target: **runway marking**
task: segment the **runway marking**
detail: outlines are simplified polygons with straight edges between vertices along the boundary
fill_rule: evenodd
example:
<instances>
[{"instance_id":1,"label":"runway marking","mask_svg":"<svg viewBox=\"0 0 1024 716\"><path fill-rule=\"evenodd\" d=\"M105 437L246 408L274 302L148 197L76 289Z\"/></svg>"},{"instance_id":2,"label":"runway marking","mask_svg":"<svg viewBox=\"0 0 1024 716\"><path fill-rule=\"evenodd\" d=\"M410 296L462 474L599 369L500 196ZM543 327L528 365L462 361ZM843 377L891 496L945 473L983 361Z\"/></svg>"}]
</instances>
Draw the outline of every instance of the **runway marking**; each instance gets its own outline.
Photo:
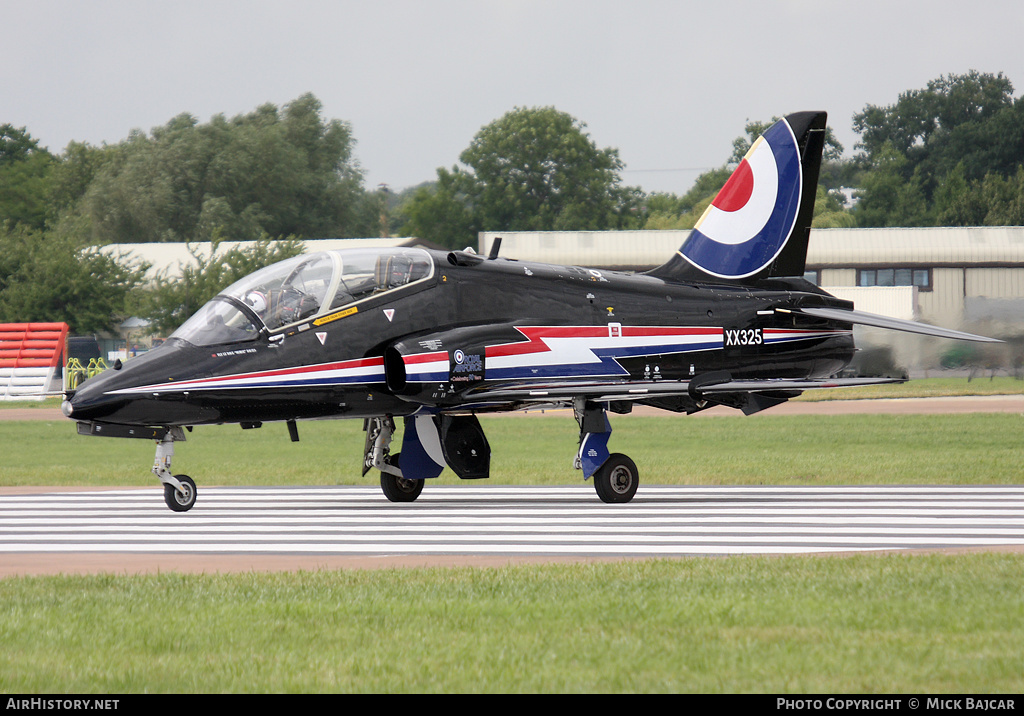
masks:
<instances>
[{"instance_id":1,"label":"runway marking","mask_svg":"<svg viewBox=\"0 0 1024 716\"><path fill-rule=\"evenodd\" d=\"M745 554L782 554L1024 545L1024 486L800 487L698 487L642 486L631 504L604 505L589 484L571 487L429 486L414 504L388 503L377 487L260 488L200 488L197 504L189 513L172 513L164 506L161 489L14 495L0 497L0 554L173 553L293 555L662 556Z\"/></svg>"}]
</instances>

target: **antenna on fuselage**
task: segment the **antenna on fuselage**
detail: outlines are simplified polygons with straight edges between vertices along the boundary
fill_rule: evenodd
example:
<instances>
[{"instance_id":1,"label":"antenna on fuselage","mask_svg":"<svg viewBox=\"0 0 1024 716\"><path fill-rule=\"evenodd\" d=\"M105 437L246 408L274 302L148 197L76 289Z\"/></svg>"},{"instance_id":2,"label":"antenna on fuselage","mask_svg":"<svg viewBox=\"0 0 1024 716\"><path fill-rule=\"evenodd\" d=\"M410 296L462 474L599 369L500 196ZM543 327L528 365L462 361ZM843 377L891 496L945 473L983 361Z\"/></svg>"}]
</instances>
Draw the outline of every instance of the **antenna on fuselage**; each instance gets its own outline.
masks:
<instances>
[{"instance_id":1,"label":"antenna on fuselage","mask_svg":"<svg viewBox=\"0 0 1024 716\"><path fill-rule=\"evenodd\" d=\"M497 258L501 246L502 238L500 237L495 237L492 243L488 257L488 260L493 260Z\"/></svg>"}]
</instances>

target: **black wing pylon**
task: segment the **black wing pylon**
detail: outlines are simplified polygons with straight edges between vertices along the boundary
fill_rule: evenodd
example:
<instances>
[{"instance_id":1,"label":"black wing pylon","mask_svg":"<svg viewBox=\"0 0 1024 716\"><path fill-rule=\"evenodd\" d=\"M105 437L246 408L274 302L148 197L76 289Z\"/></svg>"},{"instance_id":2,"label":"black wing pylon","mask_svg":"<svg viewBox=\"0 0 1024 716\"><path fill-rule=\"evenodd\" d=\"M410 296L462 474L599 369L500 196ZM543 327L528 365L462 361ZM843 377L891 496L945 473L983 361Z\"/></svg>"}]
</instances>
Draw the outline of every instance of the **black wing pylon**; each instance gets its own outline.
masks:
<instances>
[{"instance_id":1,"label":"black wing pylon","mask_svg":"<svg viewBox=\"0 0 1024 716\"><path fill-rule=\"evenodd\" d=\"M850 387L903 382L901 378L872 377L868 378L790 379L723 380L719 382L702 383L697 388L692 381L631 381L584 384L536 384L501 387L473 392L466 398L476 404L511 401L542 404L570 403L574 399L583 398L591 402L641 401L653 398L680 396L709 397L717 394L738 393L756 393Z\"/></svg>"}]
</instances>

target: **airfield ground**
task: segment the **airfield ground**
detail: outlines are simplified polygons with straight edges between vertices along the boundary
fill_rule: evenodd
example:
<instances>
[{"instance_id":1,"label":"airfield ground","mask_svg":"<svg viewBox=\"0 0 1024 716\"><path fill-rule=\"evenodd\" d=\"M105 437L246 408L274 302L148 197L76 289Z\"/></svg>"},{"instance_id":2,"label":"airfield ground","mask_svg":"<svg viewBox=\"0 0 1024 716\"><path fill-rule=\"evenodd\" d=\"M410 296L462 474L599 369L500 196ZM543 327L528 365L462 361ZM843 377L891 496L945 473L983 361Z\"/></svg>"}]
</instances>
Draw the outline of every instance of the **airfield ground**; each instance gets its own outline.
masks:
<instances>
[{"instance_id":1,"label":"airfield ground","mask_svg":"<svg viewBox=\"0 0 1024 716\"><path fill-rule=\"evenodd\" d=\"M264 571L295 571L325 569L376 569L433 566L503 566L512 562L575 561L571 558L514 559L509 557L467 558L455 556L359 557L228 555L141 555L107 554L45 555L36 554L9 555L0 558L0 578L15 575L114 573L132 574L175 571L209 573ZM1024 414L1024 395L1012 395L889 399L873 400L831 400L815 402L789 402L766 411L763 415L919 414L950 414L988 412L1012 412ZM65 420L59 410L47 408L0 409L0 420ZM104 488L12 487L0 487L0 495L22 494ZM699 416L729 415L743 417L737 410L716 408L695 414ZM562 410L518 414L532 417L564 416ZM640 407L634 411L635 415L668 415L663 411ZM1022 551L1015 548L999 548L999 551Z\"/></svg>"}]
</instances>

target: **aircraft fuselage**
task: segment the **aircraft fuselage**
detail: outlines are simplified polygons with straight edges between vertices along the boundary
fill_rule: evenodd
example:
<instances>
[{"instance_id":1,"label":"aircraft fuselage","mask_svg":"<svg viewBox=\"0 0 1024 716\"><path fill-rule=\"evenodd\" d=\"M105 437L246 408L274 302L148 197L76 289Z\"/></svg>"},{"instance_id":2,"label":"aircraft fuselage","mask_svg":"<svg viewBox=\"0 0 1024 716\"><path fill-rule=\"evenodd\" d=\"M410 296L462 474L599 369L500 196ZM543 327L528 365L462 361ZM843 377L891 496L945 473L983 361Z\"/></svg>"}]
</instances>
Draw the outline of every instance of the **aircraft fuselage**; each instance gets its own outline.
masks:
<instances>
[{"instance_id":1,"label":"aircraft fuselage","mask_svg":"<svg viewBox=\"0 0 1024 716\"><path fill-rule=\"evenodd\" d=\"M806 305L849 305L806 286L806 290L755 288L737 285L681 284L639 274L429 252L434 272L425 280L316 314L280 329L226 342L198 346L177 338L88 382L72 397L72 417L79 420L142 426L178 426L223 423L253 424L311 418L361 418L384 415L405 416L429 406L443 411L468 404L481 388L549 381L687 381L704 374L725 370L735 379L786 378L824 378L844 368L854 351L850 328L776 310ZM522 406L516 401L476 405L476 410L509 410Z\"/></svg>"}]
</instances>

